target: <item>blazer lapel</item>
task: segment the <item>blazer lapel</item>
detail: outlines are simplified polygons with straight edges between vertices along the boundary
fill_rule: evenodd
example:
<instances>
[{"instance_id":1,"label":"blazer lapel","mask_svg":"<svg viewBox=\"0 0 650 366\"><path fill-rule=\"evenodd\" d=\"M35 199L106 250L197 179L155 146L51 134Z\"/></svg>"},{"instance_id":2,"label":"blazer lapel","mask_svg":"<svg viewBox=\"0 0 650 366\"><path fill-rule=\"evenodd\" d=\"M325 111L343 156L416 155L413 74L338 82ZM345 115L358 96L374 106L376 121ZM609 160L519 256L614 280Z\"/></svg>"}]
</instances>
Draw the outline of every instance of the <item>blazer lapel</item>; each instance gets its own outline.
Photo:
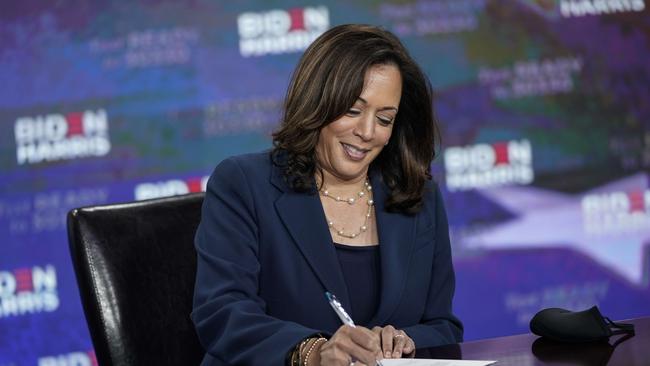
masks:
<instances>
[{"instance_id":1,"label":"blazer lapel","mask_svg":"<svg viewBox=\"0 0 650 366\"><path fill-rule=\"evenodd\" d=\"M325 215L318 194L297 193L288 188L282 177L278 168L273 166L274 173L271 178L273 184L284 193L275 201L275 208L286 228L318 278L327 290L335 295L346 309L350 309L350 302L349 297L340 266L327 224Z\"/></svg>"},{"instance_id":2,"label":"blazer lapel","mask_svg":"<svg viewBox=\"0 0 650 366\"><path fill-rule=\"evenodd\" d=\"M388 321L402 299L402 293L408 273L408 267L415 240L415 216L396 213L390 213L385 210L384 202L387 196L387 189L383 184L378 174L371 175L371 182L375 204L375 213L378 232L381 258L381 290L379 308L368 326L382 325Z\"/></svg>"}]
</instances>

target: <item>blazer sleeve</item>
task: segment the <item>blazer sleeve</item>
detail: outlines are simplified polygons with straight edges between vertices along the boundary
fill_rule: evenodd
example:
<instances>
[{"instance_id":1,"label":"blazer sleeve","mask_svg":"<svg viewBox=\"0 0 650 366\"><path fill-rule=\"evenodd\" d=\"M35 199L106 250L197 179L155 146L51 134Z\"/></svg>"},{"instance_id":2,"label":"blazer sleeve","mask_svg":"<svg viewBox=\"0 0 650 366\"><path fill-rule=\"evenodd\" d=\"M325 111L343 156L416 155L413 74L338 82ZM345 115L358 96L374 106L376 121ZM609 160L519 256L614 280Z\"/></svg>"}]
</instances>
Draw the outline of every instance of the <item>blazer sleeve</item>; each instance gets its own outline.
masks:
<instances>
[{"instance_id":1,"label":"blazer sleeve","mask_svg":"<svg viewBox=\"0 0 650 366\"><path fill-rule=\"evenodd\" d=\"M452 301L455 289L455 276L452 261L447 216L442 197L437 185L433 188L433 202L435 246L432 275L427 296L425 312L419 324L402 328L413 340L418 348L430 347L447 344L462 342L463 326L459 319L452 314Z\"/></svg>"},{"instance_id":2,"label":"blazer sleeve","mask_svg":"<svg viewBox=\"0 0 650 366\"><path fill-rule=\"evenodd\" d=\"M260 271L258 225L254 203L255 199L246 176L234 157L220 163L209 180L202 209L202 217L195 238L195 245L197 253L197 268L192 317L200 341L208 354L203 364L254 365L284 365L286 355L300 340L319 332L293 322L285 321L269 316L265 312L266 303L258 294L258 283Z\"/></svg>"}]
</instances>

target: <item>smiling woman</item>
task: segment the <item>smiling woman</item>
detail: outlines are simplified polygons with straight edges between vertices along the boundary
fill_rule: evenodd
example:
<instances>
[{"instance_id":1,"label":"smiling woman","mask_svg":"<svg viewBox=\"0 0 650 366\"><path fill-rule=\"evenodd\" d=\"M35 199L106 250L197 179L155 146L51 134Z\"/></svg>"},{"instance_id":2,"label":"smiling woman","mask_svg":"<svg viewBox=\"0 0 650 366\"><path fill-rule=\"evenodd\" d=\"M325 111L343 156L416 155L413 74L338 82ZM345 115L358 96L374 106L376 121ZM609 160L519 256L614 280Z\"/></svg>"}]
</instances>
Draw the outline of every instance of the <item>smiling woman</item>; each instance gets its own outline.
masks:
<instances>
[{"instance_id":1,"label":"smiling woman","mask_svg":"<svg viewBox=\"0 0 650 366\"><path fill-rule=\"evenodd\" d=\"M370 164L377 156L390 139L393 124L401 96L401 90L402 82L400 73L396 66L389 64L372 66L366 73L363 91L353 106L342 116L321 129L316 147L316 157L319 167L326 176L324 180L344 182L349 181L364 181Z\"/></svg>"},{"instance_id":2,"label":"smiling woman","mask_svg":"<svg viewBox=\"0 0 650 366\"><path fill-rule=\"evenodd\" d=\"M450 311L455 284L445 210L437 186L431 181L430 168L438 135L433 115L431 91L428 80L395 35L377 27L362 25L341 25L327 31L306 50L295 71L287 92L282 123L273 136L273 151L228 158L217 167L209 180L196 242L198 268L192 317L206 352L203 365L243 364L248 365L349 365L354 359L371 366L379 358L413 357L416 348L459 342L462 338L462 324ZM358 325L343 327L324 296L325 292L334 293Z\"/></svg>"},{"instance_id":3,"label":"smiling woman","mask_svg":"<svg viewBox=\"0 0 650 366\"><path fill-rule=\"evenodd\" d=\"M431 88L429 81L401 43L393 34L379 28L367 26L340 26L332 29L321 36L307 49L296 69L288 89L282 126L274 135L274 155L287 154L283 159L286 176L291 177L290 186L299 191L307 191L313 188L311 182L315 173L320 173L317 168L315 148L319 140L321 128L349 113L361 112L356 106L363 101L362 91L367 87L369 69L392 65L399 70L401 82L399 104L394 112L383 117L377 116L387 121L387 116L392 116L394 129L392 138L372 165L377 167L386 183L391 189L387 203L387 210L411 213L417 212L421 203L424 183L431 179L429 166L434 157L438 130L433 113Z\"/></svg>"},{"instance_id":4,"label":"smiling woman","mask_svg":"<svg viewBox=\"0 0 650 366\"><path fill-rule=\"evenodd\" d=\"M335 197L329 193L355 191L362 187L367 180L369 167L389 141L401 96L402 81L399 69L392 63L371 66L365 73L363 90L355 103L345 114L321 129L315 150L316 161L319 169L318 182L321 187L329 186L327 197ZM368 225L374 221L371 209L366 213L363 207L345 207L323 198L322 203L332 231L339 243L354 244L361 243L377 245L377 233L375 225ZM335 226L332 217L360 230L356 231L346 231L339 225Z\"/></svg>"}]
</instances>

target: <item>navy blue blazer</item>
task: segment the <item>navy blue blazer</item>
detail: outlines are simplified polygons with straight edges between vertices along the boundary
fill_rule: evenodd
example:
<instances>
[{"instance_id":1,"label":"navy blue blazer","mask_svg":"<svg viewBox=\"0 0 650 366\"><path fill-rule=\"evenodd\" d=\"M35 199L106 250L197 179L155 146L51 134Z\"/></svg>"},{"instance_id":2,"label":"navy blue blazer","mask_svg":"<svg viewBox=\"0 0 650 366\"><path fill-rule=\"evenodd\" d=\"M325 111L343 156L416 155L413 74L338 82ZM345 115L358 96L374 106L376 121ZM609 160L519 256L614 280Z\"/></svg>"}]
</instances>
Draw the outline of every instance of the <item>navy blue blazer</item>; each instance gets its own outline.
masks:
<instances>
[{"instance_id":1,"label":"navy blue blazer","mask_svg":"<svg viewBox=\"0 0 650 366\"><path fill-rule=\"evenodd\" d=\"M337 296L344 307L350 309L349 297L318 194L296 193L287 186L279 168L273 165L268 152L230 157L218 165L208 181L201 222L196 233L197 271L192 317L200 340L207 352L202 365L283 365L287 353L302 339L316 333L332 334L342 325L326 300L324 292L329 291ZM381 258L381 294L377 312L367 327L391 325L404 330L415 342L418 348L458 342L462 340L462 324L451 312L455 281L451 258L447 219L439 191L433 183L428 184L423 209L416 215L389 213L383 208L387 190L379 175L371 175Z\"/></svg>"}]
</instances>

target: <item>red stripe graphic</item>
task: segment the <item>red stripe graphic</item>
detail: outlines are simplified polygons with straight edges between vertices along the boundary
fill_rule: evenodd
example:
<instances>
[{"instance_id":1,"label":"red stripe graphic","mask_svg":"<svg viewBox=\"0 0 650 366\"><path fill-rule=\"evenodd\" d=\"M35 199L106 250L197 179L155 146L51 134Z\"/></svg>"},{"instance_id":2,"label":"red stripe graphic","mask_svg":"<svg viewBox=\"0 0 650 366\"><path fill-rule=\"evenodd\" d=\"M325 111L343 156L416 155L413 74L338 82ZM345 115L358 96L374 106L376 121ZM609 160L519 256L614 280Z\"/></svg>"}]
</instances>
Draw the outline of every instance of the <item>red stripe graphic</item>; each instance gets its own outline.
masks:
<instances>
[{"instance_id":1,"label":"red stripe graphic","mask_svg":"<svg viewBox=\"0 0 650 366\"><path fill-rule=\"evenodd\" d=\"M66 115L66 119L68 124L68 128L67 135L69 137L75 135L84 135L83 126L83 122L82 120L83 116L83 112L74 112Z\"/></svg>"},{"instance_id":2,"label":"red stripe graphic","mask_svg":"<svg viewBox=\"0 0 650 366\"><path fill-rule=\"evenodd\" d=\"M496 143L492 145L495 152L495 160L494 165L509 164L508 143L506 142L502 142L500 143Z\"/></svg>"},{"instance_id":3,"label":"red stripe graphic","mask_svg":"<svg viewBox=\"0 0 650 366\"><path fill-rule=\"evenodd\" d=\"M98 364L95 352L96 351L92 350L87 353L90 360L92 366L98 366Z\"/></svg>"},{"instance_id":4,"label":"red stripe graphic","mask_svg":"<svg viewBox=\"0 0 650 366\"><path fill-rule=\"evenodd\" d=\"M629 205L629 211L630 213L639 212L643 212L645 211L645 207L644 196L642 191L633 191L628 193Z\"/></svg>"},{"instance_id":5,"label":"red stripe graphic","mask_svg":"<svg viewBox=\"0 0 650 366\"><path fill-rule=\"evenodd\" d=\"M23 268L14 270L14 274L16 281L16 292L26 292L33 291L33 284L32 273L31 269L27 268Z\"/></svg>"},{"instance_id":6,"label":"red stripe graphic","mask_svg":"<svg viewBox=\"0 0 650 366\"><path fill-rule=\"evenodd\" d=\"M191 178L186 181L186 183L188 187L189 192L193 193L202 191L201 178Z\"/></svg>"},{"instance_id":7,"label":"red stripe graphic","mask_svg":"<svg viewBox=\"0 0 650 366\"><path fill-rule=\"evenodd\" d=\"M289 30L290 31L300 30L304 30L305 29L304 20L304 9L302 8L296 8L288 10L288 11L291 21L291 26Z\"/></svg>"}]
</instances>

